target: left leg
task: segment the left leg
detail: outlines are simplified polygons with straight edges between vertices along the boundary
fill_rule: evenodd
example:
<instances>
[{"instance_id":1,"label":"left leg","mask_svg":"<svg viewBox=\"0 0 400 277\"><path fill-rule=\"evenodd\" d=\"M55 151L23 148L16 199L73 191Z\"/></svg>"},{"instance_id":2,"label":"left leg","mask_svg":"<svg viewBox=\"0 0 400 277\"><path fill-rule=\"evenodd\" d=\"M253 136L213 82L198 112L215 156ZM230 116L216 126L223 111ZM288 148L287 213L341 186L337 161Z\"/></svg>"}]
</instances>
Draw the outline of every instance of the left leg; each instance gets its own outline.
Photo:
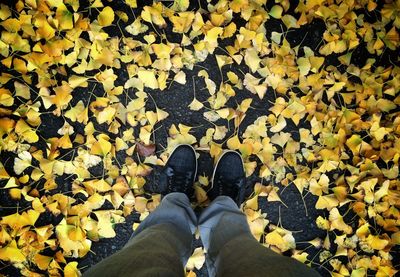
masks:
<instances>
[{"instance_id":1,"label":"left leg","mask_svg":"<svg viewBox=\"0 0 400 277\"><path fill-rule=\"evenodd\" d=\"M132 237L125 247L118 252L102 261L87 271L84 276L184 276L184 266L192 251L191 247L192 243L192 234L196 227L197 220L186 195L182 193L170 193L162 201L159 207L145 219L134 233Z\"/></svg>"},{"instance_id":2,"label":"left leg","mask_svg":"<svg viewBox=\"0 0 400 277\"><path fill-rule=\"evenodd\" d=\"M131 239L122 250L89 269L85 276L184 276L184 266L192 252L191 246L194 232L197 225L197 219L191 207L189 199L194 193L193 185L197 170L197 164L195 150L189 145L179 145L171 154L169 159L160 175L159 184L158 184L166 195L161 202L159 207L142 222L134 233Z\"/></svg>"}]
</instances>

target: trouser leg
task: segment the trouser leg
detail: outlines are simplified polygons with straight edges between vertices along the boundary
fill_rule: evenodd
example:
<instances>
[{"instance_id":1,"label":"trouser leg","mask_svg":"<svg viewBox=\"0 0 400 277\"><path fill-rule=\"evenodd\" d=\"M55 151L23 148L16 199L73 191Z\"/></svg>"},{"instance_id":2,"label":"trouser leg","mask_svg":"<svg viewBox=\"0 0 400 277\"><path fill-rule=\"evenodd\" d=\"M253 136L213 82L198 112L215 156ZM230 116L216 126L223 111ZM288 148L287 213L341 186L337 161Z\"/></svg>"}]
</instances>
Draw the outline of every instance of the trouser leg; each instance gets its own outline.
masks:
<instances>
[{"instance_id":1,"label":"trouser leg","mask_svg":"<svg viewBox=\"0 0 400 277\"><path fill-rule=\"evenodd\" d=\"M201 215L199 219L199 230L206 252L206 261L210 276L312 276L320 276L317 272L309 268L305 265L293 259L280 255L265 247L255 240L250 231L245 215L239 210L237 206L231 198L224 196L220 196L214 200L211 204Z\"/></svg>"},{"instance_id":2,"label":"trouser leg","mask_svg":"<svg viewBox=\"0 0 400 277\"><path fill-rule=\"evenodd\" d=\"M102 261L87 271L84 276L180 276L184 276L184 265L191 254L192 236L195 230L197 224L197 220L186 195L182 193L172 193L164 197L159 207L146 218L139 226L123 249Z\"/></svg>"}]
</instances>

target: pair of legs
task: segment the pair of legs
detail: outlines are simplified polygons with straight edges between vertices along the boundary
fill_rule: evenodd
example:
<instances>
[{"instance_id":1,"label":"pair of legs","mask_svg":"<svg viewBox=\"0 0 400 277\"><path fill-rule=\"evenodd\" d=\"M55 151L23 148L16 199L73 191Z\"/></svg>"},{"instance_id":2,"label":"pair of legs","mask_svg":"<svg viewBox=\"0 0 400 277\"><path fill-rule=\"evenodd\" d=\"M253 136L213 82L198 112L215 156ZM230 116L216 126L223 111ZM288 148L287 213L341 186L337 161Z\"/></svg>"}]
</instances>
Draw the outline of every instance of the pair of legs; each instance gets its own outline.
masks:
<instances>
[{"instance_id":1,"label":"pair of legs","mask_svg":"<svg viewBox=\"0 0 400 277\"><path fill-rule=\"evenodd\" d=\"M250 231L245 215L239 210L238 205L243 194L244 176L241 158L236 152L226 152L219 161L214 172L212 187L208 194L213 201L202 213L198 219L192 209L189 198L193 190L192 186L197 169L197 164L193 165L193 156L194 150L188 146L179 146L170 157L160 179L161 184L165 187L167 195L163 199L158 208L143 221L122 250L104 260L87 271L84 276L184 276L184 266L192 252L193 234L198 226L206 254L206 260L209 276L319 276L316 272L305 265L293 259L279 255L269 249L264 247L255 240Z\"/></svg>"}]
</instances>

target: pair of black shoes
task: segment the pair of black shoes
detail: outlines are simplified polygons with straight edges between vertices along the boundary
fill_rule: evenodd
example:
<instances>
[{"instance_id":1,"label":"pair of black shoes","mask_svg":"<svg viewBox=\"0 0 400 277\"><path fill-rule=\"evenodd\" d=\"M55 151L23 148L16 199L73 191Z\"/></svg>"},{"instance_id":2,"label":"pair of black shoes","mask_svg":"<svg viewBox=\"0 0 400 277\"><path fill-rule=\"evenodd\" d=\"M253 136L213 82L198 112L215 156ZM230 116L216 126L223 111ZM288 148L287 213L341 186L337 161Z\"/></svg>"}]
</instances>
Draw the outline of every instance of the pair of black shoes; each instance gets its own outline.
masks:
<instances>
[{"instance_id":1,"label":"pair of black shoes","mask_svg":"<svg viewBox=\"0 0 400 277\"><path fill-rule=\"evenodd\" d=\"M197 172L197 162L195 150L189 145L178 145L170 156L163 170L160 175L160 186L164 188L164 194L175 192L185 193L190 199L194 193L193 186ZM210 200L214 200L216 197L224 195L232 198L238 206L244 201L245 181L245 175L242 157L237 151L225 151L220 157L214 169L211 187L207 193Z\"/></svg>"}]
</instances>

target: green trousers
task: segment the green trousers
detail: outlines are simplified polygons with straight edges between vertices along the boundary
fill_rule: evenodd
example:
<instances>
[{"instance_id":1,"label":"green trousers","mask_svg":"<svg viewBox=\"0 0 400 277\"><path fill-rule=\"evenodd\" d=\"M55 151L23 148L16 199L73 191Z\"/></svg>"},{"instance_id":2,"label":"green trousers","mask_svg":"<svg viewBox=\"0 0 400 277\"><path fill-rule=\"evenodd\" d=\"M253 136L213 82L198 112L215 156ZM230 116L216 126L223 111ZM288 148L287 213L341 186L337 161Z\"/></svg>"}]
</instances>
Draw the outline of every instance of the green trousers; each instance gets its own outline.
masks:
<instances>
[{"instance_id":1,"label":"green trousers","mask_svg":"<svg viewBox=\"0 0 400 277\"><path fill-rule=\"evenodd\" d=\"M125 247L118 252L102 261L85 272L83 276L105 276L109 277L118 276L185 276L184 267L192 252L192 247L193 234L198 226L200 234L206 253L206 262L209 276L314 276L320 276L317 272L296 260L280 255L261 245L252 236L244 214L240 211L236 205L229 197L221 196L214 200L212 204L204 210L198 220L196 217L185 194L179 193L172 193L164 197L159 207L142 222Z\"/></svg>"}]
</instances>

